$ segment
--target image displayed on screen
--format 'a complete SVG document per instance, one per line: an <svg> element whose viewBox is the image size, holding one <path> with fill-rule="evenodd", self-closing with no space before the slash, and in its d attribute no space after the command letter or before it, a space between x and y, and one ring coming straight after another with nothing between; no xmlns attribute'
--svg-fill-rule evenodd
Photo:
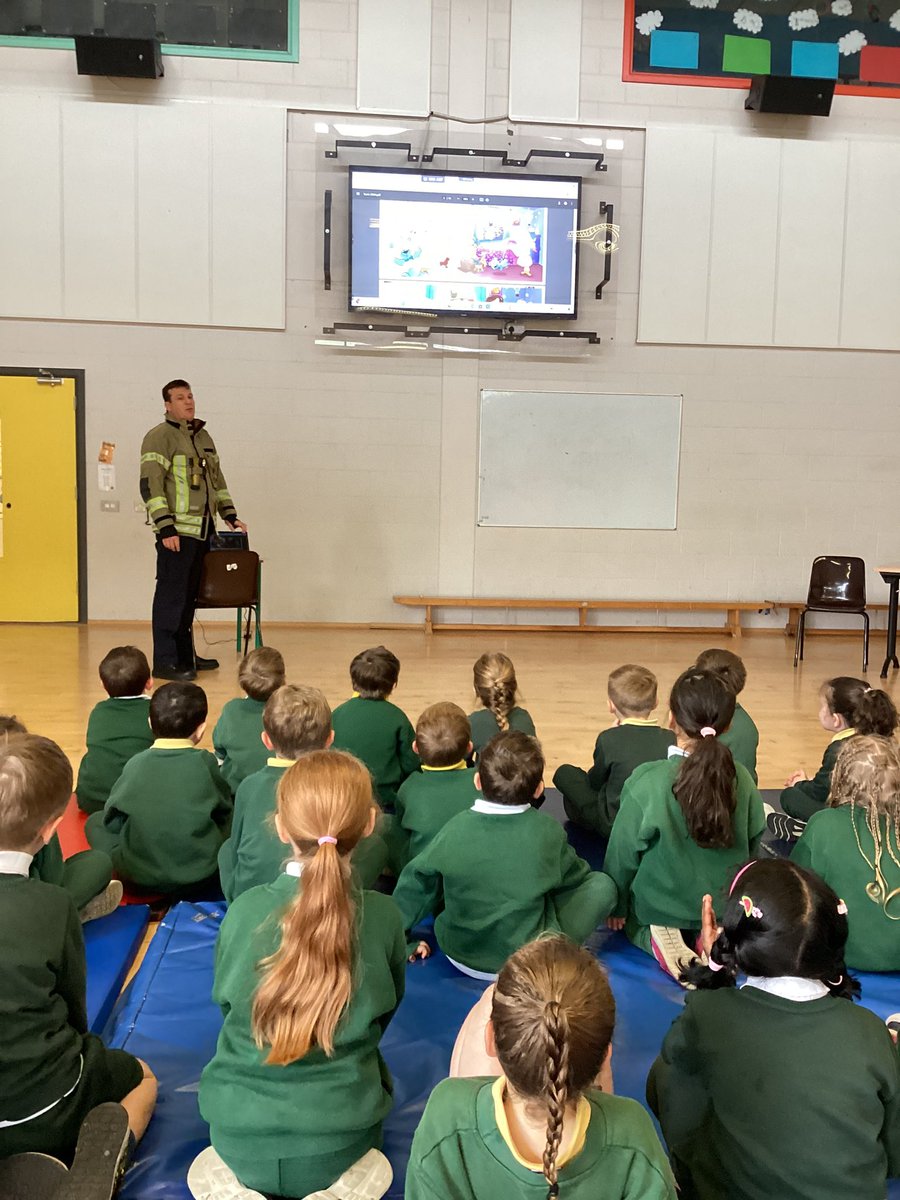
<svg viewBox="0 0 900 1200"><path fill-rule="evenodd" d="M350 308L467 314L575 316L577 231L579 224L580 179L564 178L426 173L390 169L350 168L351 260Z"/></svg>

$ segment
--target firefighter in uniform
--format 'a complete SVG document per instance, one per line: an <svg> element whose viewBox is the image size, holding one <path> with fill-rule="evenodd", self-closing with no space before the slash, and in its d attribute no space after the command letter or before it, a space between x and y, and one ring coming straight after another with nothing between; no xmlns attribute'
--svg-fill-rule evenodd
<svg viewBox="0 0 900 1200"><path fill-rule="evenodd" d="M156 535L157 569L152 614L153 646L153 676L161 679L194 680L197 670L212 670L219 666L217 660L195 657L191 627L204 558L218 513L230 529L246 530L245 524L239 521L220 466L217 451L203 421L195 419L195 401L189 384L183 380L172 380L162 389L166 419L147 433L142 442L140 484L141 495Z"/></svg>

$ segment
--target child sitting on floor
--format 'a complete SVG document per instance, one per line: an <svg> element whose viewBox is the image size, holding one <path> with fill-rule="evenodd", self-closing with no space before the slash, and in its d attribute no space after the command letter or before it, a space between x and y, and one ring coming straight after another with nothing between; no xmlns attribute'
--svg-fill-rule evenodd
<svg viewBox="0 0 900 1200"><path fill-rule="evenodd" d="M832 773L828 807L812 815L792 853L791 860L816 872L847 903L849 930L845 955L848 966L862 971L900 971L900 778L900 747L893 737L857 736L843 743Z"/></svg>
<svg viewBox="0 0 900 1200"><path fill-rule="evenodd" d="M532 806L543 792L544 757L537 740L512 729L493 738L483 749L474 783L481 793L468 810L450 819L421 854L412 859L399 878L394 896L409 931L430 912L436 914L435 934L441 948L456 968L477 978L493 979L508 955L545 931L561 931L580 944L614 908L617 892L607 875L594 871L571 849L561 824Z"/></svg>
<svg viewBox="0 0 900 1200"><path fill-rule="evenodd" d="M729 748L735 761L744 764L757 784L757 754L759 739L759 731L753 720L737 699L746 685L747 671L740 657L726 649L712 648L703 652L698 656L695 666L698 670L709 670L720 676L736 697L735 713L730 726L721 736L721 742Z"/></svg>
<svg viewBox="0 0 900 1200"><path fill-rule="evenodd" d="M217 889L217 855L230 825L232 806L230 791L221 776L214 755L198 747L206 727L207 701L203 689L192 683L172 682L159 687L151 699L150 721L155 740L150 748L128 761L102 812L89 816L84 830L92 846L106 850L118 875L138 886L172 895Z"/></svg>
<svg viewBox="0 0 900 1200"><path fill-rule="evenodd" d="M0 1045L0 1090L3 1120L0 1124L0 1158L24 1152L39 1152L70 1162L83 1119L92 1108L106 1102L122 1103L135 1141L143 1135L155 1103L156 1081L146 1064L122 1051L106 1049L100 1038L88 1032L84 944L78 915L68 891L28 877L33 855L50 841L72 795L72 769L61 748L46 738L21 733L0 746L0 985L3 1036ZM108 1148L114 1163L122 1149L121 1142Z"/></svg>
<svg viewBox="0 0 900 1200"><path fill-rule="evenodd" d="M239 665L238 682L245 694L226 703L214 728L212 738L214 750L223 777L235 795L242 781L266 766L269 752L262 739L263 729L263 713L269 697L285 683L285 664L280 652L270 647L258 647L247 654Z"/></svg>
<svg viewBox="0 0 900 1200"><path fill-rule="evenodd" d="M121 883L112 879L112 864L109 856L101 851L92 849L79 852L64 860L58 835L55 831L34 854L28 873L29 877L62 887L69 892L83 923L105 916L114 911L121 902L123 891ZM15 736L27 734L26 727L14 716L0 715L0 746L8 744Z"/></svg>
<svg viewBox="0 0 900 1200"><path fill-rule="evenodd" d="M469 720L457 704L441 702L426 708L417 721L413 746L421 761L421 772L409 776L399 789L389 839L392 846L392 864L398 874L409 861L424 850L450 818L471 807L475 799L474 769L466 767L466 759L472 749Z"/></svg>
<svg viewBox="0 0 900 1200"><path fill-rule="evenodd" d="M372 774L376 791L384 808L392 812L397 790L404 780L419 769L419 760L412 748L414 733L411 723L403 711L386 699L398 685L400 663L396 656L382 645L359 653L350 663L350 677L354 692L353 697L336 708L332 715L335 748L348 751L366 764Z"/></svg>
<svg viewBox="0 0 900 1200"><path fill-rule="evenodd" d="M570 820L607 838L619 808L622 788L636 767L646 762L664 759L675 739L672 731L661 729L651 715L657 704L657 678L643 666L628 664L613 671L608 678L608 707L615 720L613 727L600 733L596 740L593 766L588 772L569 764L560 765L553 778L553 783L562 793L566 813Z"/></svg>
<svg viewBox="0 0 900 1200"><path fill-rule="evenodd" d="M439 1083L432 1093L413 1140L406 1182L406 1200L523 1200L562 1196L579 1200L676 1200L675 1184L667 1159L647 1113L636 1101L604 1094L595 1083L610 1055L616 1008L606 975L592 954L557 935L530 942L508 959L499 974L484 1035L486 1052L499 1060L499 1078L452 1078Z"/></svg>
<svg viewBox="0 0 900 1200"><path fill-rule="evenodd" d="M517 705L517 679L512 661L503 653L495 652L482 654L474 665L474 690L483 707L469 715L474 752L476 756L497 733L512 729L535 737L535 727L529 712Z"/></svg>
<svg viewBox="0 0 900 1200"><path fill-rule="evenodd" d="M695 964L689 978L697 988L670 1029L648 1079L647 1099L659 1118L683 1196L712 1200L728 1197L834 1200L885 1197L887 1177L900 1174L900 1058L885 1024L871 1012L850 1002L859 987L847 974L844 953L848 929L847 906L818 876L785 859L752 863L738 871L730 887L721 929L717 929L710 896L704 897L703 929L708 965Z"/></svg>
<svg viewBox="0 0 900 1200"><path fill-rule="evenodd" d="M305 753L330 747L333 739L330 708L324 695L318 689L297 685L283 685L269 698L263 713L263 742L271 754L264 768L245 779L238 788L230 837L222 845L218 858L221 884L225 898L230 901L251 887L273 882L283 871L290 852L275 831L273 820L277 807L277 789L287 769ZM387 863L387 849L377 832L360 841L353 855L353 864L362 887L371 887Z"/></svg>
<svg viewBox="0 0 900 1200"><path fill-rule="evenodd" d="M390 1076L379 1050L379 1042L404 993L406 952L401 920L390 897L354 888L349 856L361 838L372 832L376 814L369 771L350 755L333 751L311 751L289 767L279 787L276 826L292 857L284 873L273 883L246 891L231 904L219 934L213 995L225 1017L214 1059L204 1070L200 1085L200 1110L209 1123L212 1147L201 1153L190 1169L187 1186L198 1200L272 1193L280 1197L345 1196L378 1200L391 1184L392 1170L380 1151L382 1122L392 1105Z"/></svg>
<svg viewBox="0 0 900 1200"><path fill-rule="evenodd" d="M102 809L126 762L136 754L148 748L154 739L149 725L149 695L153 683L146 655L134 646L113 647L99 664L99 676L108 697L95 706L89 717L86 735L86 752L80 764L75 790L79 807L86 813L94 813Z"/></svg>
<svg viewBox="0 0 900 1200"><path fill-rule="evenodd" d="M812 780L802 768L790 775L780 796L782 814L767 806L768 828L779 839L794 839L799 837L812 814L824 809L829 794L831 774L838 755L846 741L856 734L893 736L898 724L898 715L891 699L884 691L872 688L864 681L851 677L836 677L825 682L819 692L819 722L832 736L819 769Z"/></svg>
<svg viewBox="0 0 900 1200"><path fill-rule="evenodd" d="M678 979L687 962L696 957L692 944L700 930L695 927L702 894L720 892L738 865L756 853L765 824L762 801L748 771L719 740L731 723L736 697L716 673L690 669L675 680L670 697L670 725L677 738L666 762L647 763L637 768L623 788L620 809L610 837L604 868L618 886L619 904L609 926L624 930L633 943L656 957L662 968Z"/></svg>

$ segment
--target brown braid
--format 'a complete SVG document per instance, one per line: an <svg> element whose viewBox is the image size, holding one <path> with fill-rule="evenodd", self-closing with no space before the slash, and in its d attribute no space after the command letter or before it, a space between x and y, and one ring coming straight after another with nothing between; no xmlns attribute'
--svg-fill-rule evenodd
<svg viewBox="0 0 900 1200"><path fill-rule="evenodd" d="M569 1052L568 1047L568 1023L565 1011L561 1007L558 1001L552 1000L546 1006L544 1012L544 1029L546 1040L546 1091L548 1115L546 1147L543 1156L544 1175L549 1185L548 1200L552 1200L559 1195L556 1160L559 1150L568 1095Z"/></svg>
<svg viewBox="0 0 900 1200"><path fill-rule="evenodd" d="M515 706L517 689L517 683L514 666L508 656L499 652L483 654L476 662L474 668L474 685L475 691L482 703L494 716L501 732L509 729L509 712Z"/></svg>

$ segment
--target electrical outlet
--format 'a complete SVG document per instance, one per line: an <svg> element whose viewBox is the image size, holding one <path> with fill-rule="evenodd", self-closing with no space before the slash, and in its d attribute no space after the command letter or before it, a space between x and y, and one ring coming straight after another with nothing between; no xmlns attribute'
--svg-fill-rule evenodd
<svg viewBox="0 0 900 1200"><path fill-rule="evenodd" d="M144 515L146 510L145 509L145 505L140 501L133 501L132 510L134 513Z"/></svg>
<svg viewBox="0 0 900 1200"><path fill-rule="evenodd" d="M101 512L116 513L120 512L120 505L118 500L105 500L101 499L100 504L100 508Z"/></svg>

